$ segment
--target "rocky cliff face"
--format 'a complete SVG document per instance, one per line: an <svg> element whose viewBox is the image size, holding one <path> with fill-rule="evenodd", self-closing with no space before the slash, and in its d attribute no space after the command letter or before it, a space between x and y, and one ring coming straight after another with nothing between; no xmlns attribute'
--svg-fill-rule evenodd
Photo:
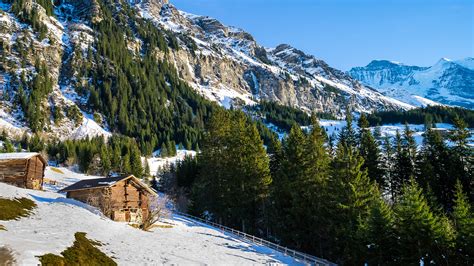
<svg viewBox="0 0 474 266"><path fill-rule="evenodd" d="M388 110L410 108L411 106L394 100L384 96L372 89L365 87L357 81L341 71L330 67L323 61L287 45L280 45L276 48L270 49L260 46L250 34L238 28L226 26L217 20L209 17L193 15L177 10L174 6L155 0L137 2L134 6L139 10L141 15L152 20L158 25L177 34L182 49L169 55L180 71L181 76L190 83L204 95L213 100L226 104L250 104L261 99L276 101L286 105L290 105L309 111L326 112L341 116L346 106L350 105L357 111Z"/></svg>
<svg viewBox="0 0 474 266"><path fill-rule="evenodd" d="M467 58L463 60L453 61L443 58L438 61L435 65L428 67L409 66L396 62L392 62L384 60L373 61L365 67L357 67L350 70L349 74L354 78L361 81L362 83L377 89L389 96L417 105L435 104L434 102L450 105L456 105L468 108L474 108L474 58Z"/></svg>

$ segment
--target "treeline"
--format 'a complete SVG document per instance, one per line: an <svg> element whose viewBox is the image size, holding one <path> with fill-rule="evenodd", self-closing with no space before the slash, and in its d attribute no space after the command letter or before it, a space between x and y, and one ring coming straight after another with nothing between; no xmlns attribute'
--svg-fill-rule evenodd
<svg viewBox="0 0 474 266"><path fill-rule="evenodd" d="M449 147L439 132L428 129L422 149L417 149L413 135L408 127L393 139L386 137L379 140L372 135L367 118L363 114L359 121L360 131L352 128L352 117L348 115L346 126L338 136L338 145L332 149L327 143L325 133L313 116L312 131L305 133L297 124L292 127L288 136L281 142L274 137L266 150L254 124L240 111L215 113L210 121L197 158L187 158L167 175L166 189L173 192L181 207L196 215L233 227L330 260L343 265L389 265L434 264L472 265L474 261L474 219L472 210L473 196L473 149L466 144L469 134L466 123L457 118L449 138L453 145Z"/></svg>
<svg viewBox="0 0 474 266"><path fill-rule="evenodd" d="M0 146L0 152L41 152L53 165L72 166L78 166L81 173L106 176L112 173L123 174L132 174L140 178L148 179L150 176L150 170L147 161L142 162L140 149L137 143L134 139L124 136L114 135L106 140L102 137L87 138L79 140L51 140L45 141L37 134L30 136L25 133L20 139L13 139L9 137L5 130L0 135L0 140L4 144ZM177 152L174 146L165 156L171 156ZM171 143L164 143L163 146L171 145Z"/></svg>
<svg viewBox="0 0 474 266"><path fill-rule="evenodd" d="M426 106L428 107L414 109L406 111L390 111L378 112L368 115L367 119L368 119L370 126L373 126L385 124L403 123L418 124L425 124L430 126L434 123L451 123L457 117L463 119L467 124L469 128L474 128L474 111L467 109L458 107L436 106Z"/></svg>
<svg viewBox="0 0 474 266"><path fill-rule="evenodd" d="M311 119L309 115L301 110L292 107L281 105L275 102L269 101L260 101L259 104L252 106L246 108L251 112L264 119L263 120L267 123L271 123L284 130L288 132L295 123L296 123L302 126L307 126L311 124ZM319 113L317 116L324 119L335 119L335 117L330 114L323 113Z"/></svg>

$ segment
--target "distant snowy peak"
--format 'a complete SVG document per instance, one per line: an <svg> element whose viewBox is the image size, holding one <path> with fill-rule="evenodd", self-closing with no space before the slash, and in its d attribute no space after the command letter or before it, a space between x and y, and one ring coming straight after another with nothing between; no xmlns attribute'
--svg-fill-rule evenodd
<svg viewBox="0 0 474 266"><path fill-rule="evenodd" d="M469 69L474 70L474 59L473 57L470 57L460 60L455 61L456 64L457 62L457 64Z"/></svg>
<svg viewBox="0 0 474 266"><path fill-rule="evenodd" d="M357 67L353 68L349 71L349 75L366 85L374 88L380 91L386 95L418 106L431 105L435 103L465 107L470 109L474 108L474 58L467 58L460 60L452 60L445 58L441 58L437 63L430 67L411 66L386 60L375 60L364 67Z"/></svg>

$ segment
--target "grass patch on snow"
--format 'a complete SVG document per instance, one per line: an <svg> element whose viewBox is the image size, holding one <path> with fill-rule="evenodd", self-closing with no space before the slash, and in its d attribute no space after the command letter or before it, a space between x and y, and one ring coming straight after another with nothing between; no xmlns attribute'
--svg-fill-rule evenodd
<svg viewBox="0 0 474 266"><path fill-rule="evenodd" d="M0 198L0 220L14 220L19 219L23 217L27 217L36 206L36 204L31 200L26 198L10 199Z"/></svg>
<svg viewBox="0 0 474 266"><path fill-rule="evenodd" d="M92 266L113 265L117 265L112 259L99 250L96 246L101 246L101 243L87 239L86 237L86 233L81 232L77 232L75 235L75 240L72 246L61 252L61 256L49 253L39 257L42 265L85 265Z"/></svg>
<svg viewBox="0 0 474 266"><path fill-rule="evenodd" d="M6 231L6 230L5 226L4 226L0 224L0 231Z"/></svg>

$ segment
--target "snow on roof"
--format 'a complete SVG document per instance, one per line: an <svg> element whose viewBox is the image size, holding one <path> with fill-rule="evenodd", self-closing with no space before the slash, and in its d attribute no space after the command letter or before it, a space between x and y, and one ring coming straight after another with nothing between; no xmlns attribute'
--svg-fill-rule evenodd
<svg viewBox="0 0 474 266"><path fill-rule="evenodd" d="M16 153L0 153L0 160L4 160L21 159L28 159L41 154L34 152L18 152Z"/></svg>
<svg viewBox="0 0 474 266"><path fill-rule="evenodd" d="M103 178L93 179L88 179L82 180L71 185L59 191L61 192L65 192L79 190L94 188L108 187L112 186L118 182L126 179L131 178L140 186L147 190L150 194L156 194L156 192L150 188L148 186L132 175L125 175L123 176L119 176Z"/></svg>

